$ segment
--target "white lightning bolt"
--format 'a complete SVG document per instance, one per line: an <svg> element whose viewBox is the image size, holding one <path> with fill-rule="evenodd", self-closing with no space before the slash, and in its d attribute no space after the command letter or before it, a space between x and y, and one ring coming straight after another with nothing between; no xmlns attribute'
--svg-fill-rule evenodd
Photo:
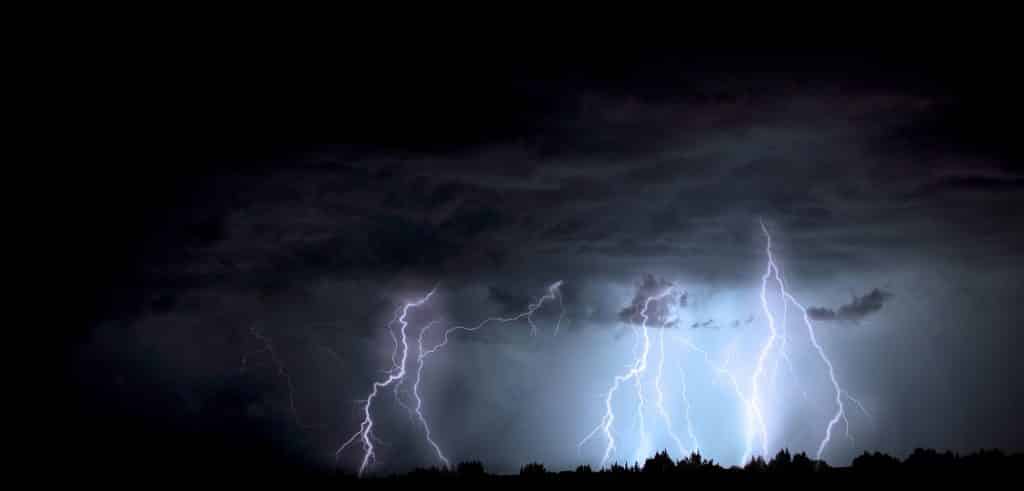
<svg viewBox="0 0 1024 491"><path fill-rule="evenodd" d="M423 340L426 333L436 322L431 322L424 327L420 332L418 338L418 344L417 369L413 386L413 394L416 401L415 412L424 429L425 437L428 443L433 449L438 457L443 463L445 468L450 468L450 463L443 453L439 446L431 437L431 430L422 412L422 399L419 392L419 388L422 377L422 372L426 355L423 348Z"/></svg>
<svg viewBox="0 0 1024 491"><path fill-rule="evenodd" d="M682 367L682 363L676 363L679 371L681 386L681 394L684 404L686 423L688 435L693 445L693 452L699 453L700 449L700 445L693 428L691 414L691 405L687 393L686 374Z"/></svg>
<svg viewBox="0 0 1024 491"><path fill-rule="evenodd" d="M617 448L612 430L615 417L611 402L622 383L640 378L646 369L648 354L650 350L650 341L647 324L648 319L647 311L651 302L663 299L672 292L674 288L670 287L659 295L646 298L640 314L642 319L641 328L643 335L643 348L641 354L637 357L626 373L616 376L605 397L605 413L600 423L582 440L578 444L579 449L601 430L603 432L606 440L606 448L601 463L602 468L606 465ZM637 394L640 396L639 407L642 412L643 405L642 391ZM645 436L641 433L641 440L645 441Z"/></svg>
<svg viewBox="0 0 1024 491"><path fill-rule="evenodd" d="M752 402L745 396L735 375L728 369L731 359L731 350L727 353L728 356L724 364L720 365L714 362L707 351L699 347L688 338L683 337L677 339L683 346L702 355L705 362L715 373L729 382L734 394L744 409L746 416L744 429L746 437L744 440L746 443L744 454L740 460L740 464L744 464L749 460L752 453L752 440L754 435L751 414L752 416Z"/></svg>
<svg viewBox="0 0 1024 491"><path fill-rule="evenodd" d="M780 271L774 261L770 246L771 236L765 224L761 220L761 227L767 240L766 253L770 269L775 271L774 276L784 299L789 301L801 311L811 344L813 345L820 358L827 368L829 377L835 393L834 399L836 406L836 411L834 415L829 421L826 427L824 436L819 445L816 455L816 459L820 460L823 453L831 439L832 429L841 419L846 421L846 415L843 400L844 391L838 382L833 364L817 340L814 329L806 308L791 295L785 288Z"/></svg>
<svg viewBox="0 0 1024 491"><path fill-rule="evenodd" d="M548 287L548 293L541 297L535 302L530 304L525 311L510 317L490 317L471 327L467 326L455 326L445 330L442 341L425 352L424 355L429 355L439 350L447 345L451 334L458 331L475 332L492 323L504 324L521 320L526 318L531 327L531 335L535 335L538 330L532 319L533 314L543 306L545 302L554 300L561 297L559 290L563 282L560 279Z"/></svg>
<svg viewBox="0 0 1024 491"><path fill-rule="evenodd" d="M423 428L425 437L428 443L433 449L439 460L443 461L445 468L450 467L450 463L438 444L432 438L431 428L422 412L423 401L419 391L425 360L431 355L447 346L451 334L457 331L475 332L492 323L504 324L521 320L526 318L531 327L531 335L535 335L537 329L532 319L533 314L537 311L547 302L557 299L561 302L561 290L562 280L549 285L546 294L527 306L527 310L511 317L492 317L484 320L472 327L456 326L446 329L440 342L429 349L424 349L424 337L435 323L430 323L421 330L418 337L418 343L417 368L413 385L413 396L416 402L414 412ZM557 331L565 314L564 304L554 331Z"/></svg>
<svg viewBox="0 0 1024 491"><path fill-rule="evenodd" d="M655 386L657 394L656 405L659 412L665 424L667 431L678 447L680 457L688 453L677 434L674 432L672 420L664 405L664 393L662 387L662 379L665 357L665 335L666 327L663 325L659 332L659 358L655 381ZM683 392L685 401L685 381Z"/></svg>
<svg viewBox="0 0 1024 491"><path fill-rule="evenodd" d="M769 259L769 263L763 276L760 296L761 304L767 319L770 336L759 352L756 366L751 379L751 398L749 407L748 419L753 421L757 425L761 443L761 456L767 456L767 428L761 404L760 385L760 378L764 370L764 365L768 354L774 345L777 334L774 317L769 308L767 298L767 284L773 271L774 264L771 260L771 244L769 236L766 247ZM751 456L745 455L744 460Z"/></svg>
<svg viewBox="0 0 1024 491"><path fill-rule="evenodd" d="M364 453L358 473L361 477L366 468L375 457L372 433L374 422L372 418L372 404L378 393L379 389L388 387L404 378L406 373L406 365L409 350L406 330L408 326L406 318L410 309L424 304L435 294L436 286L423 297L411 303L407 303L402 307L400 316L396 320L401 325L398 338L400 342L400 353L398 357L393 356L393 360L400 360L383 381L374 382L370 393L364 401L363 408L364 418L360 425L360 429L339 447L335 453L336 458L349 446L357 440L361 440Z"/></svg>

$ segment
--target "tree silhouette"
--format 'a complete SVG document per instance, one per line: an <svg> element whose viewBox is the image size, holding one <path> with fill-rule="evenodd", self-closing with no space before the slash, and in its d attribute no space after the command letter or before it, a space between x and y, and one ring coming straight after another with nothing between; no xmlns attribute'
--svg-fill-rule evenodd
<svg viewBox="0 0 1024 491"><path fill-rule="evenodd" d="M481 477L486 475L483 464L479 461L468 461L466 462L460 462L456 468L456 472L459 477Z"/></svg>
<svg viewBox="0 0 1024 491"><path fill-rule="evenodd" d="M666 449L664 451L656 453L653 457L646 459L643 468L643 472L648 473L657 473L666 474L675 470L675 464L668 454Z"/></svg>
<svg viewBox="0 0 1024 491"><path fill-rule="evenodd" d="M520 469L520 476L529 477L540 477L546 475L547 471L544 465L536 462L532 462L525 465Z"/></svg>
<svg viewBox="0 0 1024 491"><path fill-rule="evenodd" d="M792 470L792 458L788 450L789 449L781 449L776 455L768 464L768 470L771 472L786 472Z"/></svg>
<svg viewBox="0 0 1024 491"><path fill-rule="evenodd" d="M601 481L624 484L637 479L649 485L654 483L671 485L677 483L699 484L746 485L763 479L776 483L783 479L798 482L837 483L836 478L846 482L890 484L893 477L905 477L919 483L931 479L945 483L951 478L963 477L984 478L995 476L1011 480L1024 465L1024 454L1009 455L997 450L984 450L963 456L947 451L940 452L932 449L916 449L904 460L878 452L865 452L854 459L849 467L833 468L824 462L812 459L804 452L793 454L787 449L781 449L767 462L759 455L740 467L731 467L727 469L695 452L677 462L673 461L666 450L659 451L641 464L635 462L627 465L616 463L596 471L588 465L578 466L574 471L550 472L541 462L531 462L521 467L517 476L498 476L486 474L482 463L478 461L461 462L452 470L435 467L421 468L395 478L421 481L467 479L486 485L502 483L517 479L538 484L565 483L589 486ZM342 475L344 479L356 479L356 475Z"/></svg>
<svg viewBox="0 0 1024 491"><path fill-rule="evenodd" d="M747 472L754 472L759 473L767 471L768 467L764 460L761 456L757 456L752 459L742 469Z"/></svg>

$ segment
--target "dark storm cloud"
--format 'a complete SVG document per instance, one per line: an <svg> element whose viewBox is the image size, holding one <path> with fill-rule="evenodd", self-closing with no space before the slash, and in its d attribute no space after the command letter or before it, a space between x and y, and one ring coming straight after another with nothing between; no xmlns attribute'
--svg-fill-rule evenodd
<svg viewBox="0 0 1024 491"><path fill-rule="evenodd" d="M619 311L618 317L621 322L633 324L641 324L646 316L648 326L657 327L668 321L669 306L672 296L667 296L661 299L650 300L662 295L674 285L663 278L656 278L651 274L645 274L641 280L636 284L636 291L630 304ZM646 304L646 312L644 309Z"/></svg>
<svg viewBox="0 0 1024 491"><path fill-rule="evenodd" d="M855 322L860 320L868 315L876 312L882 309L883 305L892 295L889 293L876 288L864 295L859 297L855 295L850 303L840 306L837 310L821 307L810 307L807 309L808 317L813 320L826 321L850 321Z"/></svg>
<svg viewBox="0 0 1024 491"><path fill-rule="evenodd" d="M207 380L239 388L238 359L259 346L246 329L256 322L277 343L298 384L300 409L320 414L334 427L350 427L350 401L364 397L365 382L379 374L381 356L369 343L400 302L441 280L445 292L466 287L484 295L436 309L462 323L520 310L555 280L565 280L567 317L596 323L637 322L644 299L677 278L727 289L750 287L763 267L763 241L756 219L766 220L790 284L808 294L840 277L859 278L872 272L926 268L960 273L935 282L938 293L964 288L948 306L1000 324L1019 324L1019 313L1000 308L975 309L1013 280L990 280L988 267L1015 269L1024 243L1024 188L1015 129L999 119L1018 120L1005 90L975 83L936 84L931 77L884 73L873 64L829 56L807 68L805 59L728 58L685 64L658 59L551 74L494 86L471 74L428 83L395 76L395 88L359 91L361 101L336 113L349 115L357 144L262 148L180 148L132 153L133 171L105 172L78 204L84 219L70 220L68 237L79 237L86 270L68 280L89 299L82 315L112 322L80 331L82 387L104 386L115 402L117 373L136 374L127 387L159 385L178 408L177 386L199 404L234 413L268 411L277 425L287 425L287 399L280 379L264 379L277 388L235 404L198 389ZM886 308L879 318L903 311L879 289L835 309L813 307L815 319L854 321ZM946 330L949 340L994 344L1014 331L970 332L957 325ZM630 283L647 270L628 306L603 294L602 287ZM652 327L667 321L667 303L649 309ZM932 341L907 335L906 348L918 355ZM937 309L926 297L909 323ZM682 294L678 306L694 309L700 301ZM189 412L159 407L153 418ZM974 411L1014 407L1017 398ZM750 311L748 307L721 316L722 327L733 317ZM703 315L692 327L718 326ZM340 353L337 358L323 358L324 346ZM508 457L500 448L480 458ZM877 397L911 392L896 387ZM864 352L891 348L865 343ZM903 58L890 66L905 70Z"/></svg>
<svg viewBox="0 0 1024 491"><path fill-rule="evenodd" d="M531 299L528 295L518 292L513 292L497 286L490 286L488 289L488 298L494 302L501 306L503 313L521 312L525 307L531 303Z"/></svg>

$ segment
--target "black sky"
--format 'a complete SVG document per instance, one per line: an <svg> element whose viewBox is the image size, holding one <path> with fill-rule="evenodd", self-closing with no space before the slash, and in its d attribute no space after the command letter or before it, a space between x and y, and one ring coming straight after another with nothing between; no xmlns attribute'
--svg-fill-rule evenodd
<svg viewBox="0 0 1024 491"><path fill-rule="evenodd" d="M771 226L792 289L816 309L849 382L877 408L875 425L856 446L902 454L915 447L1024 449L1017 415L1024 410L1019 381L1020 286L1024 173L1015 139L1020 95L1003 52L905 50L885 53L745 54L550 54L542 59L341 61L338 73L308 82L316 96L303 92L303 76L247 105L238 102L258 92L242 88L230 101L250 113L315 123L340 144L268 145L261 136L246 143L121 142L69 175L68 203L57 226L68 236L74 271L64 288L77 321L67 327L77 443L104 441L81 458L94 462L110 454L140 464L178 458L191 465L263 462L323 466L332 444L359 422L351 406L388 361L380 330L397 303L439 283L446 292L443 317L457 323L517 310L555 280L563 280L570 335L555 346L570 350L574 338L621 320L644 274L677 282L688 291L687 308L709 306L699 321L751 331L756 307L723 310L716 301L755 285L763 262L759 218ZM460 434L461 456L510 466L522 459L561 458L554 437L523 440L520 426L536 418L526 403L559 393L582 398L574 389L536 388L483 360L466 358L473 370L506 383L512 400L478 392L456 376L438 393L494 414L494 420L469 419L481 428L503 428L501 451ZM273 339L295 385L296 407L317 429L304 431L289 414L286 385L267 365L243 373L239 359L258 347L249 332L255 327ZM192 100L198 125L220 120L217 102L224 86L175 96ZM503 359L542 356L501 337L481 339L502 346ZM405 456L395 466L418 465L415 456ZM438 416L438 425L450 425L453 416ZM442 412L461 415L453 402Z"/></svg>

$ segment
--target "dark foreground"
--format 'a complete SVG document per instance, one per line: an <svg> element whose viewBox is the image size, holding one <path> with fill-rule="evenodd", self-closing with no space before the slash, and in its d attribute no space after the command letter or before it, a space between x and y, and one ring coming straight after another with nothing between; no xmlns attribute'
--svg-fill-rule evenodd
<svg viewBox="0 0 1024 491"><path fill-rule="evenodd" d="M599 471L583 465L572 471L550 472L539 462L523 466L517 475L490 475L480 462L462 462L450 470L437 468L417 469L406 474L382 476L377 475L360 477L350 473L318 470L296 466L255 465L247 468L228 466L221 468L207 464L190 467L187 456L157 475L139 468L109 467L110 473L91 473L95 483L104 483L117 488L155 487L180 489L181 485L216 484L284 489L312 488L339 489L368 487L409 489L494 488L522 489L526 487L557 488L631 486L627 491L636 491L635 486L684 486L703 485L729 488L745 486L805 485L833 488L876 486L939 484L975 485L982 482L1015 488L1024 469L1024 454L1009 455L997 450L985 450L965 455L919 448L903 460L880 453L866 453L855 459L850 467L831 467L826 462L812 460L802 453L793 455L784 450L768 461L756 459L743 467L723 467L696 454L676 462L665 453L660 453L640 465L625 467L617 465Z"/></svg>

